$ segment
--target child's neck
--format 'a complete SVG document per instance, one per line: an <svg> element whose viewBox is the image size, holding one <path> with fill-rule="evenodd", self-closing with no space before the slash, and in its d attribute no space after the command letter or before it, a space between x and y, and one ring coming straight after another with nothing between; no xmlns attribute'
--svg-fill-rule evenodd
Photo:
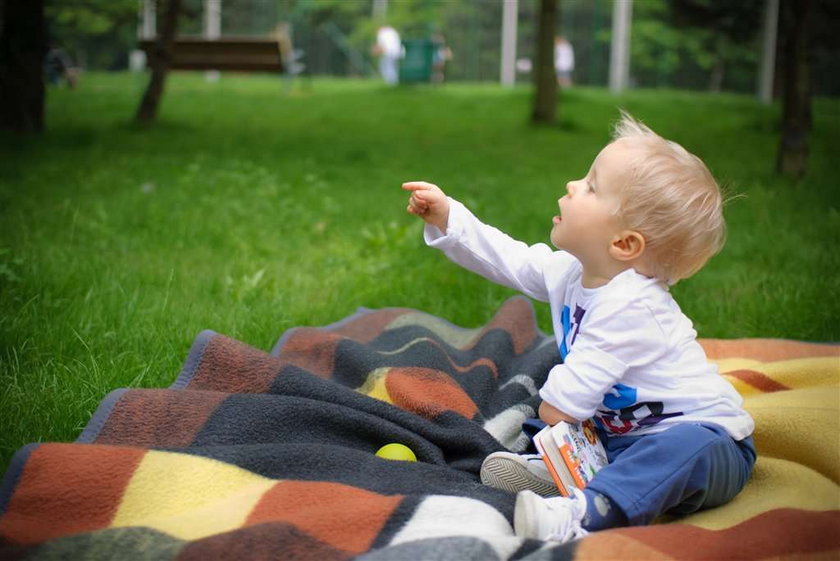
<svg viewBox="0 0 840 561"><path fill-rule="evenodd" d="M588 267L583 264L581 283L584 288L591 289L599 288L606 285L614 278L623 272L633 267L625 263L613 263L612 266L598 267Z"/></svg>

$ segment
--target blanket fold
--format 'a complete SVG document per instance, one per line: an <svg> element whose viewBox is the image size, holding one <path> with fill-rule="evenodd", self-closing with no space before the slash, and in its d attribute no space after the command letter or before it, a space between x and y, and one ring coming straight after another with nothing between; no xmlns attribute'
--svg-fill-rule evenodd
<svg viewBox="0 0 840 561"><path fill-rule="evenodd" d="M732 504L646 527L609 530L563 545L517 539L511 530L514 495L479 484L478 472L486 454L505 449L520 452L528 445L521 421L536 415L539 388L559 356L552 338L538 329L530 302L520 296L507 301L485 326L469 330L422 312L401 308L364 310L327 327L291 329L268 353L209 330L198 335L174 384L166 389L119 389L106 396L76 442L31 444L16 453L0 487L0 559L352 559L580 559L629 558L674 559L824 559L840 557L840 469L838 441L839 346L779 340L702 340L708 354L742 394L757 425L755 436L759 457L753 479ZM374 456L377 449L390 441L405 444L415 452L418 462L394 462Z"/></svg>

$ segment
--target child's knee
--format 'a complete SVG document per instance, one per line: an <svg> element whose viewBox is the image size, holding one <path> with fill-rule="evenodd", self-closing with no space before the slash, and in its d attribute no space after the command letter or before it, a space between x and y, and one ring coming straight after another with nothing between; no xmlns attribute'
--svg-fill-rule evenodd
<svg viewBox="0 0 840 561"><path fill-rule="evenodd" d="M698 455L692 478L697 478L704 492L700 493L702 499L698 508L707 508L727 503L738 494L746 483L752 470L752 464L741 451L738 444L724 429L705 425L691 425L694 430L684 430L684 437L690 434L697 447Z"/></svg>

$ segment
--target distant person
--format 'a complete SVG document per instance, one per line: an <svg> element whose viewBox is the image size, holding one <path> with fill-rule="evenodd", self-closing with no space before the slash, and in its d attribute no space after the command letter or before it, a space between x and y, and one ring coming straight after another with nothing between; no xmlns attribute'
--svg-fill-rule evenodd
<svg viewBox="0 0 840 561"><path fill-rule="evenodd" d="M397 31L392 27L388 25L383 25L378 29L376 42L373 48L373 54L379 57L379 71L386 84L391 85L397 84L399 80L399 60L402 56L402 46L400 37Z"/></svg>
<svg viewBox="0 0 840 561"><path fill-rule="evenodd" d="M570 42L563 36L558 36L555 40L554 58L556 74L559 86L566 88L572 86L572 75L574 68L574 51Z"/></svg>
<svg viewBox="0 0 840 561"><path fill-rule="evenodd" d="M445 82L445 68L448 61L452 59L452 51L446 43L445 39L442 33L436 32L432 39L433 44L432 71L432 81L439 84Z"/></svg>
<svg viewBox="0 0 840 561"><path fill-rule="evenodd" d="M63 80L70 89L75 88L77 82L78 72L77 68L73 65L72 60L68 54L58 46L52 45L46 54L44 65L46 75L48 83L57 87Z"/></svg>
<svg viewBox="0 0 840 561"><path fill-rule="evenodd" d="M283 67L282 73L285 81L285 88L287 92L291 90L294 77L303 70L304 65L297 60L302 55L302 51L294 49L292 32L292 28L290 24L286 22L282 22L277 24L274 31L274 36L278 44L278 48L280 55Z"/></svg>

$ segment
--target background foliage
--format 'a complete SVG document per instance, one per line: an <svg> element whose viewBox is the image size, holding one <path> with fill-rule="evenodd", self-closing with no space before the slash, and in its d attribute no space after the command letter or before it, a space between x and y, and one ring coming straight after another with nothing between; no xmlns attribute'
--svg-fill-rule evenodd
<svg viewBox="0 0 840 561"><path fill-rule="evenodd" d="M636 0L633 11L631 74L636 86L723 90L749 93L756 90L764 0ZM374 71L369 52L378 23L372 19L372 0L223 0L222 28L225 35L268 35L279 20L292 22L297 47L305 52L305 61L310 74L341 76L368 75ZM429 37L434 29L443 32L455 54L447 72L450 80L499 81L501 3L497 0L389 0L387 18L406 38ZM53 0L48 3L48 15L54 40L69 50L86 67L93 69L125 68L136 39L138 2L134 0ZM574 43L577 61L575 79L578 84L603 85L607 83L611 26L612 0L562 0L558 29ZM840 5L832 0L816 0L811 35L814 91L818 95L840 95L840 36L835 32L840 23ZM519 0L518 56L532 59L538 0ZM203 0L184 0L181 33L201 34ZM525 83L531 78L523 73L518 79Z"/></svg>
<svg viewBox="0 0 840 561"><path fill-rule="evenodd" d="M73 55L77 63L86 68L110 70L123 69L127 66L128 53L136 43L138 15L138 3L134 0L48 0L45 7L51 42L61 47Z"/></svg>

